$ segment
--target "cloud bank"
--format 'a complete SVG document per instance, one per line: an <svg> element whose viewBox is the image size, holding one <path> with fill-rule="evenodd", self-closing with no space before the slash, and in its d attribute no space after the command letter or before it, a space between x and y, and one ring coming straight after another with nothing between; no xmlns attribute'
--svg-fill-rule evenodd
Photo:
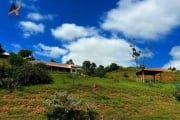
<svg viewBox="0 0 180 120"><path fill-rule="evenodd" d="M168 34L171 30L180 25L180 13L179 15L180 7L180 1L178 0L126 0L120 0L118 3L118 7L113 9L109 11L105 17L105 18L101 25L103 29L112 31L122 33L127 37L132 38L139 38L151 40L156 40L164 35Z"/></svg>
<svg viewBox="0 0 180 120"><path fill-rule="evenodd" d="M26 38L31 36L32 35L39 33L43 33L45 28L44 24L41 23L37 24L33 22L29 21L20 21L19 23L19 27L22 29L24 37Z"/></svg>
<svg viewBox="0 0 180 120"><path fill-rule="evenodd" d="M79 39L75 42L73 42L65 46L69 51L69 54L65 55L63 58L63 62L65 62L69 59L73 59L73 61L77 64L81 65L83 61L88 60L94 62L99 65L103 65L106 66L111 64L112 63L116 63L120 65L127 66L132 66L133 62L133 59L130 53L131 48L129 47L129 43L122 39L108 39L103 37L97 36L96 37L84 38Z"/></svg>
<svg viewBox="0 0 180 120"><path fill-rule="evenodd" d="M164 68L174 67L179 70L180 70L180 46L174 46L171 50L169 54L172 58L168 63L164 65Z"/></svg>
<svg viewBox="0 0 180 120"><path fill-rule="evenodd" d="M45 45L42 43L38 43L38 45L34 45L35 51L36 49L35 54L36 54L49 57L56 58L61 57L61 56L66 54L67 52L67 50L60 48L57 46L49 46Z"/></svg>
<svg viewBox="0 0 180 120"><path fill-rule="evenodd" d="M100 24L100 28L90 27L84 26L80 26L74 23L63 23L50 29L50 32L53 37L63 42L63 48L45 45L40 42L36 47L36 54L47 56L54 57L62 56L62 61L65 62L70 59L71 59L77 64L81 65L84 60L89 60L98 64L104 65L108 65L112 63L117 63L123 66L131 66L135 63L130 53L131 51L128 40L116 36L116 34L122 34L129 39L135 38L136 39L141 38L139 39L145 40L156 41L161 40L160 38L169 34L172 30L180 25L180 13L179 15L180 7L180 1L178 0L129 0L120 0L117 5L117 7L107 12L107 14L102 18L104 18ZM179 54L180 48L176 46L171 50L170 54L173 58L166 66L171 63L174 66L180 68L180 63L178 62L180 59L178 56ZM21 25L25 27L21 29L29 36L33 33L38 33L42 30L39 31L35 29L37 27L27 27L27 25ZM36 13L29 13L28 18L35 21L39 21L45 19L46 17L40 14ZM144 57L150 58L156 55L152 51L144 47L143 51ZM105 32L107 31L111 33L117 37L115 37L108 35L102 35L107 33ZM35 25L34 26L40 25L40 24L31 23ZM32 24L28 26L33 26ZM45 29L43 27L42 31ZM38 29L41 27L39 26Z"/></svg>
<svg viewBox="0 0 180 120"><path fill-rule="evenodd" d="M56 38L62 40L69 41L79 38L91 36L97 34L95 28L91 27L85 27L76 25L76 24L65 23L60 26L54 29L52 27L51 31L52 35Z"/></svg>

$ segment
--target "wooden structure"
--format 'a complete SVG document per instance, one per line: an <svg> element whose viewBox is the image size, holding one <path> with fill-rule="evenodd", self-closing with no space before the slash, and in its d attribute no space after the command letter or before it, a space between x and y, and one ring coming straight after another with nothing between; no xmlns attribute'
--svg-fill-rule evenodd
<svg viewBox="0 0 180 120"><path fill-rule="evenodd" d="M160 74L160 80L162 80L162 73L165 72L169 72L172 70L157 68L146 68L141 70L137 72L136 73L136 78L138 82L144 82L144 79L146 75L154 77L153 78L154 83L156 79L156 75L159 74Z"/></svg>

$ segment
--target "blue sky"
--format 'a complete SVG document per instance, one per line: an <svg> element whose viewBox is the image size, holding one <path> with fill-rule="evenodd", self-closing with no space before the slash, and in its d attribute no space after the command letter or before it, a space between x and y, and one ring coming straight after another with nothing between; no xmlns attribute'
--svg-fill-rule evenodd
<svg viewBox="0 0 180 120"><path fill-rule="evenodd" d="M50 59L54 59L60 63L64 63L71 58L75 64L81 65L83 61L88 60L97 64L106 66L112 63L116 63L122 66L134 66L135 64L133 57L132 59L130 44L132 43L136 45L136 48L142 51L141 58L145 58L145 65L148 67L163 67L167 68L171 66L180 69L180 40L179 42L180 34L180 1L178 0L102 0L104 1L96 0L25 0L21 0L22 6L18 18L12 15L8 17L8 10L13 0L2 0L0 6L0 42L5 50L16 52L22 49L31 49L35 58L49 61Z"/></svg>

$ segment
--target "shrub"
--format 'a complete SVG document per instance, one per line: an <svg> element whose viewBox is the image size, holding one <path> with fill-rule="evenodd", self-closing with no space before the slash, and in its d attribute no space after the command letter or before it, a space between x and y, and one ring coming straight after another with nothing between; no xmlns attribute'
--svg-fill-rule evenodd
<svg viewBox="0 0 180 120"><path fill-rule="evenodd" d="M128 73L124 72L126 73L123 73L123 77L128 78L129 78L129 77Z"/></svg>
<svg viewBox="0 0 180 120"><path fill-rule="evenodd" d="M6 89L16 88L20 86L20 84L18 80L13 77L15 74L14 72L17 71L13 68L11 68L4 66L0 66L0 88L8 88Z"/></svg>
<svg viewBox="0 0 180 120"><path fill-rule="evenodd" d="M6 69L5 65L0 65L0 78L4 78L8 75L6 73L7 71L7 67Z"/></svg>
<svg viewBox="0 0 180 120"><path fill-rule="evenodd" d="M34 66L30 64L25 64L23 65L17 69L15 77L20 81L22 85L29 85L40 84L44 84L52 82L52 78L49 74L47 70L42 67L37 65L38 66Z"/></svg>
<svg viewBox="0 0 180 120"><path fill-rule="evenodd" d="M26 61L19 55L17 55L13 53L12 52L8 58L9 63L13 66L17 66L15 67L23 65Z"/></svg>
<svg viewBox="0 0 180 120"><path fill-rule="evenodd" d="M76 98L76 100L73 96L66 92L56 92L55 95L51 96L51 98L45 101L46 105L48 105L48 110L46 114L48 120L57 120L55 119L62 120L96 120L97 114L97 113L91 110L87 105L83 104L82 100ZM85 109L87 110L84 110Z"/></svg>
<svg viewBox="0 0 180 120"><path fill-rule="evenodd" d="M19 81L15 80L17 79L9 78L1 78L0 81L0 88L4 88L9 89L16 88L20 86Z"/></svg>
<svg viewBox="0 0 180 120"><path fill-rule="evenodd" d="M0 77L0 88L16 88L22 86L30 85L41 84L51 83L52 82L52 78L48 72L48 70L43 67L45 66L39 65L35 66L31 64L25 63L27 64L22 64L24 65L8 68L0 68L0 72L4 74L4 75Z"/></svg>
<svg viewBox="0 0 180 120"><path fill-rule="evenodd" d="M176 91L174 92L174 96L179 102L180 100L180 88L176 88Z"/></svg>

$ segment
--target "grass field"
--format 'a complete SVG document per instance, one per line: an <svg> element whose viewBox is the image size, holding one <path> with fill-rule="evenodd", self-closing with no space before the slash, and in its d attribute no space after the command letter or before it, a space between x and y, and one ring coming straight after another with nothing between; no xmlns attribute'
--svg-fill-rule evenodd
<svg viewBox="0 0 180 120"><path fill-rule="evenodd" d="M12 91L0 89L0 107L1 105L0 114L0 120L46 120L45 111L47 111L44 101L57 91L69 91L73 95L77 96L88 103L99 115L98 119L103 120L180 120L180 102L177 101L173 95L175 88L174 83L178 83L178 81L165 82L161 81L155 83L137 83L133 77L126 78L122 77L123 72L119 71L117 72L109 73L107 78L102 78L92 77L86 78L82 78L65 73L53 72L51 73L54 79L54 83L51 84L22 87ZM99 91L93 91L91 87L94 83L99 86ZM133 71L125 71L129 74Z"/></svg>

